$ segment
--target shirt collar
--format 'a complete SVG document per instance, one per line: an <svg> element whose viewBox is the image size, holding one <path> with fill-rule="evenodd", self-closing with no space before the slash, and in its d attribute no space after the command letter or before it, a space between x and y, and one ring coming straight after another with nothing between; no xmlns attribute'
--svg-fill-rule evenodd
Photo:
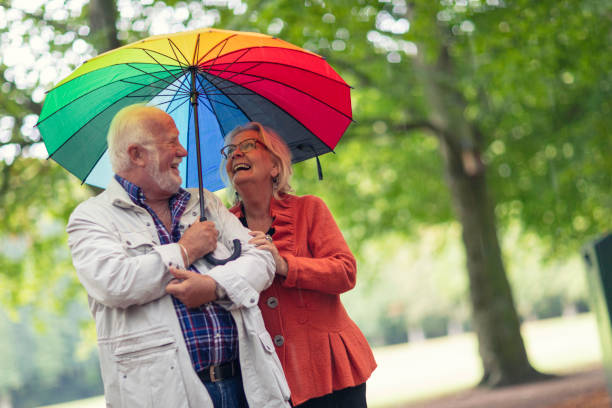
<svg viewBox="0 0 612 408"><path fill-rule="evenodd" d="M115 178L118 182L124 189L127 193L133 203L141 207L145 207L145 202L146 198L142 190L142 188L116 174L115 173ZM177 201L187 203L192 195L187 191L182 188L179 188L179 191L171 197L169 201L172 208L173 204Z"/></svg>

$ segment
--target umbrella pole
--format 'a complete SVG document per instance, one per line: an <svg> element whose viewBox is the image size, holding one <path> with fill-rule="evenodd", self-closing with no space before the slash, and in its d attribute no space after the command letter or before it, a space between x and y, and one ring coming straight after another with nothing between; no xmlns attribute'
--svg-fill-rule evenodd
<svg viewBox="0 0 612 408"><path fill-rule="evenodd" d="M200 143L199 130L198 107L198 97L199 95L196 89L196 75L197 67L193 66L189 68L191 73L191 91L190 100L194 114L194 125L196 145L197 160L198 180L199 201L200 213L200 221L206 221L204 197L203 187L202 168ZM239 239L234 239L233 242L234 246L234 250L231 256L225 259L218 259L212 256L212 253L206 254L204 257L206 261L213 265L223 265L230 261L238 258L241 253L241 243Z"/></svg>
<svg viewBox="0 0 612 408"><path fill-rule="evenodd" d="M196 145L197 157L198 181L200 216L200 221L205 221L206 219L204 213L205 207L204 202L203 185L202 170L201 155L199 131L198 106L198 93L196 90L196 71L195 67L191 67L191 92L190 99L194 115L194 125Z"/></svg>

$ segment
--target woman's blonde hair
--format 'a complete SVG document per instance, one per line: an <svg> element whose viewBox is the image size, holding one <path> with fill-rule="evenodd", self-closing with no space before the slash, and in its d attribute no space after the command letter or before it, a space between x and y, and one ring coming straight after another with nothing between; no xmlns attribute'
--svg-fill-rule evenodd
<svg viewBox="0 0 612 408"><path fill-rule="evenodd" d="M245 131L251 130L256 131L262 143L263 143L271 155L273 160L278 167L279 173L273 180L273 196L277 199L283 199L283 195L292 192L293 190L290 184L290 180L293 172L291 164L292 157L291 152L284 140L272 129L263 125L258 122L250 122L246 124L238 126L228 133L225 138L225 145L230 144L235 136ZM227 174L226 167L227 160L224 156L221 163L221 168L222 178L229 190L230 195L235 194L236 198L235 201L238 202L239 198L237 193Z"/></svg>

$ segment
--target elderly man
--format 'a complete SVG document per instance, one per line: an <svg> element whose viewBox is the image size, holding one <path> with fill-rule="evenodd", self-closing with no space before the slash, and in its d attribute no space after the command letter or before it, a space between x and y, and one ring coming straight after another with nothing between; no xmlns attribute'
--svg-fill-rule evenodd
<svg viewBox="0 0 612 408"><path fill-rule="evenodd" d="M89 296L89 306L96 322L101 368L108 407L248 407L288 407L289 391L269 335L266 331L257 306L259 293L271 284L275 269L272 257L248 244L249 234L213 194L205 191L206 215L209 221L199 222L198 196L180 188L181 177L177 168L187 153L179 141L179 133L171 117L157 108L139 105L124 108L113 118L108 135L109 153L115 176L103 193L80 204L72 214L67 228L74 264L78 275ZM211 266L201 257L210 252L217 258L227 258L234 238L241 239L243 251L240 257L221 266Z"/></svg>

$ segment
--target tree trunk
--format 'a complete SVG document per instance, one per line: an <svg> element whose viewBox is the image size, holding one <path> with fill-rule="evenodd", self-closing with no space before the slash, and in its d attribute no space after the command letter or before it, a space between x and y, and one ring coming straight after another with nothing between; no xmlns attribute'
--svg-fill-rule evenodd
<svg viewBox="0 0 612 408"><path fill-rule="evenodd" d="M488 196L484 169L473 175L466 174L463 156L444 143L442 149L446 167L446 175L457 216L462 226L462 238L465 248L471 300L473 326L478 338L480 356L483 364L484 374L481 383L490 386L499 386L529 381L540 376L529 363L520 331L520 324L513 300L511 289L507 278L500 251L492 202Z"/></svg>
<svg viewBox="0 0 612 408"><path fill-rule="evenodd" d="M118 14L117 6L115 0L90 0L89 5L89 24L91 32L92 43L98 45L98 54L118 47L121 45L118 39L116 25Z"/></svg>
<svg viewBox="0 0 612 408"><path fill-rule="evenodd" d="M437 64L433 66L420 62L427 90L427 96L432 109L430 119L439 134L447 181L451 192L454 209L462 227L462 237L465 248L469 281L473 326L478 338L480 355L484 370L484 375L481 383L492 387L529 381L542 376L529 363L520 331L520 324L502 259L497 234L493 200L488 196L484 165L480 160L480 141L471 125L464 117L466 103L453 86L453 67L447 49L443 45Z"/></svg>

